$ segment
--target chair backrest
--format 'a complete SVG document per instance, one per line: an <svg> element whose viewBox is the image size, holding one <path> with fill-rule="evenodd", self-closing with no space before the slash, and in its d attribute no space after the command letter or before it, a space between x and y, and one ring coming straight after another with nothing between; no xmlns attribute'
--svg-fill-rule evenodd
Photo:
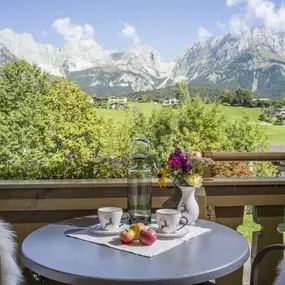
<svg viewBox="0 0 285 285"><path fill-rule="evenodd" d="M285 250L285 245L283 244L274 244L264 248L257 254L252 263L252 265L250 277L250 285L255 285L259 284L258 281L258 277L259 265L265 255L270 252L276 250ZM284 285L285 283L285 262L284 260L279 264L278 269L278 273L279 273L273 285Z"/></svg>
<svg viewBox="0 0 285 285"><path fill-rule="evenodd" d="M15 258L16 254L16 244L14 238L14 233L11 229L10 224L7 223L0 219L0 275L0 279L1 285L21 285L23 280L21 271L17 263Z"/></svg>

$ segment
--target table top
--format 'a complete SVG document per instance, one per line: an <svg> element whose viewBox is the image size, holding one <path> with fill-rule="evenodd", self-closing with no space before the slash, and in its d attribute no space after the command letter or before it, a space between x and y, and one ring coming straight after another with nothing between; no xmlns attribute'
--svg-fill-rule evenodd
<svg viewBox="0 0 285 285"><path fill-rule="evenodd" d="M163 253L151 258L144 257L65 236L65 234L83 229L98 222L97 218L90 216L61 222L41 228L30 234L24 241L21 248L21 257L23 262L28 268L42 276L58 281L73 285L110 284L114 285L131 283L142 284L194 284L212 280L230 273L241 267L249 257L249 250L247 242L241 234L227 227L210 221L198 220L195 225L202 227L211 228L211 232L189 240Z"/></svg>

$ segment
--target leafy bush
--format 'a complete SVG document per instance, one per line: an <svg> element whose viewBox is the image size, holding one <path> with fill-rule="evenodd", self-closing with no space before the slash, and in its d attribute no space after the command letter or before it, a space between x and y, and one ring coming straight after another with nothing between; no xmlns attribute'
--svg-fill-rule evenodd
<svg viewBox="0 0 285 285"><path fill-rule="evenodd" d="M124 124L118 124L111 120L106 122L97 116L95 107L90 102L90 98L75 84L60 77L52 77L35 66L21 60L14 60L5 65L0 71L0 179L34 179L79 178L118 178L125 177L131 162L128 156L131 138L140 137L148 139L151 144L151 150L149 164L161 163L167 159L168 155L174 148L179 147L187 150L238 151L261 151L267 149L267 141L262 127L249 123L246 117L241 123L228 121L219 113L218 105L212 106L208 105L198 96L192 100L186 100L184 105L176 109L168 107L155 110L149 119L133 110L126 110L127 115ZM265 168L259 167L260 174Z"/></svg>

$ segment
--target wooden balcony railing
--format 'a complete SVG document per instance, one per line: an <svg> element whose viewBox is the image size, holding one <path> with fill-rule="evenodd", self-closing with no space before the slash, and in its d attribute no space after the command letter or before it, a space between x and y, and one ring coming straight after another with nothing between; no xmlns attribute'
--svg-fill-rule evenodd
<svg viewBox="0 0 285 285"><path fill-rule="evenodd" d="M277 227L284 222L285 188L285 178L277 177L222 178L209 178L209 170L205 172L206 178L204 184L207 199L206 202L207 206L211 207L214 220L219 223L226 225L236 230L239 225L243 224L244 206L249 205L253 206L253 221L261 226L261 231L253 232L252 241L252 250L251 255L252 260L258 252L265 247L271 244L278 243L283 243L283 234L278 232ZM212 158L215 161L285 161L285 153L274 153L270 152L260 153L230 153L204 152L203 156ZM275 278L276 274L276 267L278 263L283 257L283 252L276 251L269 254L263 259L259 272L259 284L271 284ZM237 271L218 281L219 284L242 284L243 269Z"/></svg>
<svg viewBox="0 0 285 285"><path fill-rule="evenodd" d="M38 228L51 223L71 218L94 214L98 208L107 205L127 208L127 181L123 179L113 180L54 180L22 181L0 181L0 216L12 224L17 233L19 244L30 233ZM235 229L243 223L244 205L253 205L254 222L261 226L261 231L253 232L252 251L251 256L254 257L258 251L270 244L277 243L283 243L283 235L277 231L278 225L283 223L285 199L285 178L277 177L269 178L251 177L247 178L214 178L210 180L205 180L202 188L198 189L197 196L200 209L200 218L205 219L207 205L213 209L213 217L215 221ZM181 197L180 191L171 187L160 188L154 179L152 204L154 209L162 207L176 207ZM285 153L273 154L260 154L254 153L248 154L226 153L215 153L205 152L205 156L211 156L215 161L222 160L236 161L245 160L285 160ZM261 264L260 275L260 285L270 285L275 276L277 263L283 256L281 252L276 251L268 255ZM217 284L236 285L241 285L243 268L223 278L216 280Z"/></svg>

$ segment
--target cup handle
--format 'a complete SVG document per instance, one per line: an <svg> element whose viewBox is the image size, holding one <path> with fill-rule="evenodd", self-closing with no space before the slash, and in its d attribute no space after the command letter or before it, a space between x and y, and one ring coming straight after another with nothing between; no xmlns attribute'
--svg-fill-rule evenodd
<svg viewBox="0 0 285 285"><path fill-rule="evenodd" d="M180 220L184 219L185 220L185 224L184 222L183 225L176 230L178 231L185 227L188 223L188 219L184 216L182 216Z"/></svg>
<svg viewBox="0 0 285 285"><path fill-rule="evenodd" d="M129 213L125 212L123 212L122 217L123 220L124 216L125 215L128 222L129 222L131 217ZM123 224L122 222L121 224Z"/></svg>

